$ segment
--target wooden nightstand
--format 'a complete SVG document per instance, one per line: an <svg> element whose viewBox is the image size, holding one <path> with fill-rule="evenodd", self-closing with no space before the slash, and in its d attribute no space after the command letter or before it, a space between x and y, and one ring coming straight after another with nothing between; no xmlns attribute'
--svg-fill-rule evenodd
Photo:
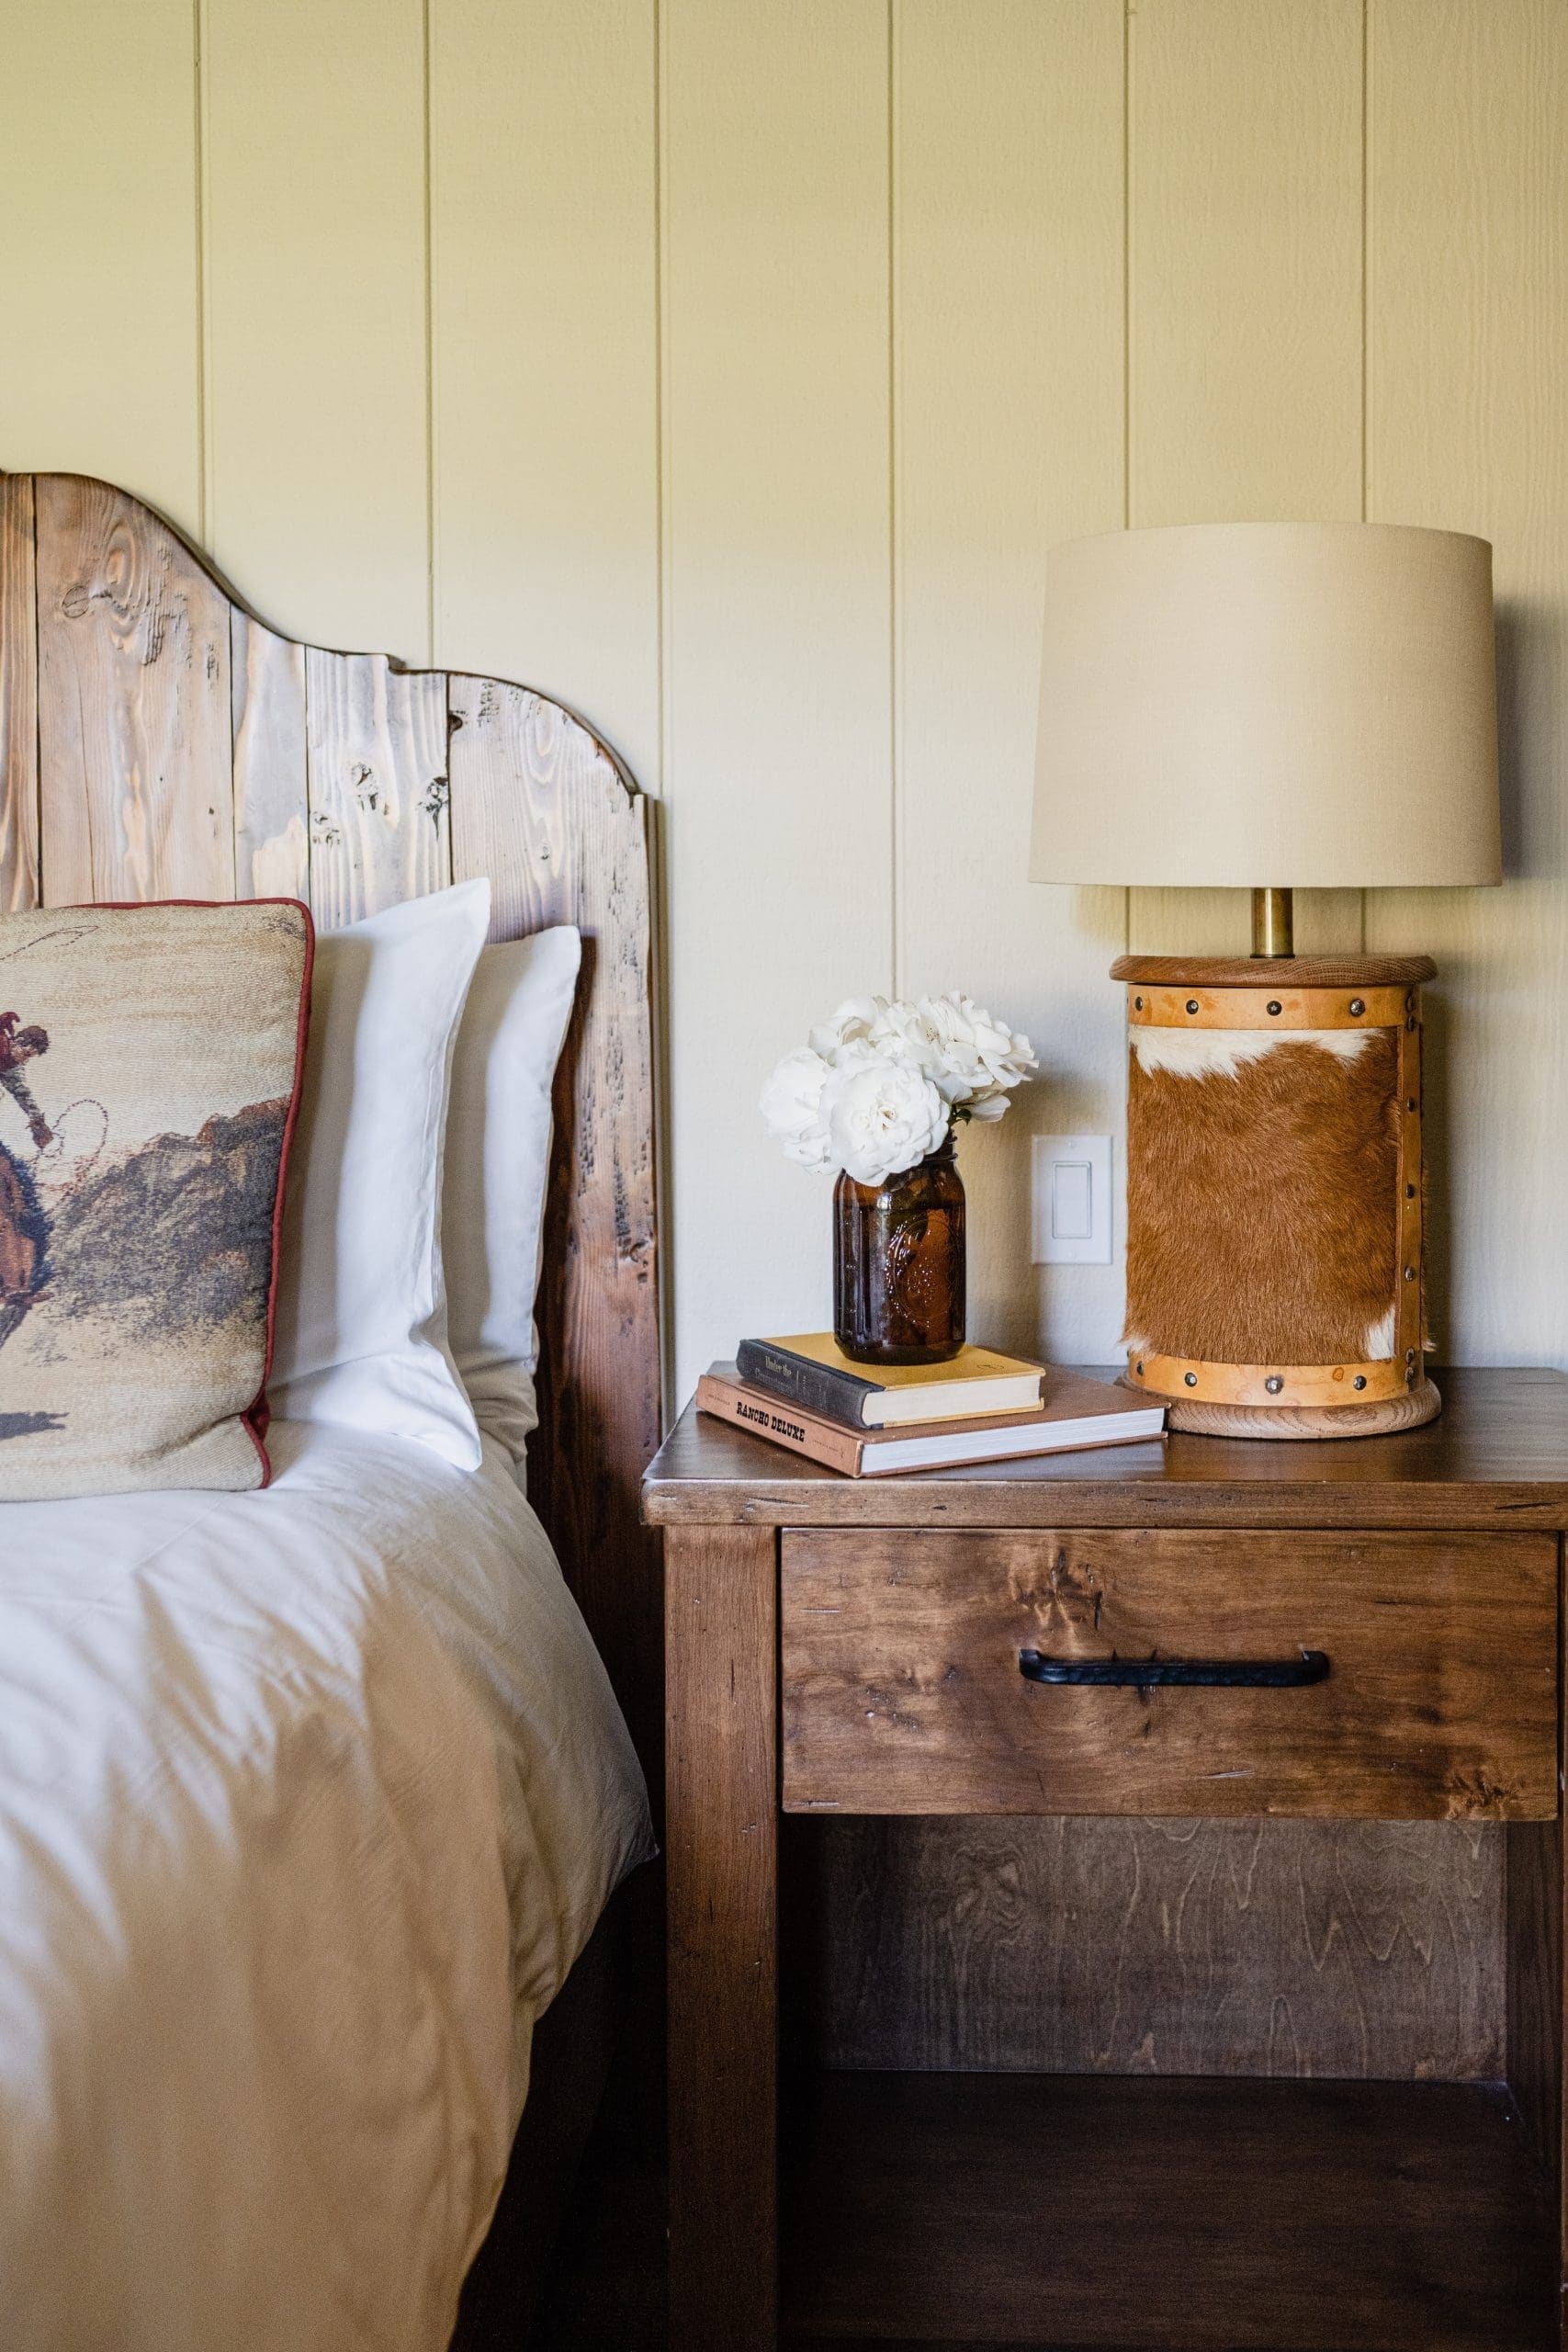
<svg viewBox="0 0 1568 2352"><path fill-rule="evenodd" d="M1397 1438L1281 1445L1193 1437L918 1479L849 1482L688 1411L647 1474L645 1514L665 1531L668 1695L671 2352L756 2352L781 2340L816 2345L1258 2347L1259 2352L1432 2352L1558 2346L1563 2258L1560 1577L1568 1511L1568 1377L1544 1371L1442 1374L1443 1419ZM1377 1822L1436 1825L1419 1838L1497 1841L1495 1873L1476 1900L1475 1975L1493 1987L1492 2079L1427 2080L1311 2078L1304 2061L1190 2072L827 2072L803 2058L780 2070L780 1815L1257 1818L1262 1836L1346 1835ZM1208 1667L1241 1680L1105 1681L1149 1659Z"/></svg>

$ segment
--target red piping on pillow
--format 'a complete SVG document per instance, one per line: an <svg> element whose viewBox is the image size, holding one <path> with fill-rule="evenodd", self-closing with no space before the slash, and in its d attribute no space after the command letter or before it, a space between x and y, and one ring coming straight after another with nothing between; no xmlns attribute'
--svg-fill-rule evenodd
<svg viewBox="0 0 1568 2352"><path fill-rule="evenodd" d="M286 1189L289 1159L300 1105L310 1010L315 940L313 919L305 901L281 899L266 902L299 906L305 922L305 958L300 989L293 1090L285 1123L275 1199L263 1372L257 1396L243 1419L262 1462L264 1488L271 1483L272 1466L265 1442L271 1417L266 1389L274 1351Z"/></svg>
<svg viewBox="0 0 1568 2352"><path fill-rule="evenodd" d="M271 1484L272 1467L265 1439L271 1417L266 1390L273 1358L280 1267L281 1238L288 1167L301 1100L305 1057L310 1021L315 941L313 919L309 905L295 897L272 896L252 899L223 901L180 899L153 901L85 901L92 910L136 911L162 907L281 906L298 909L305 920L305 954L298 1018L293 1088L286 1118L275 1195L271 1241L271 1258L262 1379L254 1398L239 1417L254 1445L262 1467L262 1489Z"/></svg>

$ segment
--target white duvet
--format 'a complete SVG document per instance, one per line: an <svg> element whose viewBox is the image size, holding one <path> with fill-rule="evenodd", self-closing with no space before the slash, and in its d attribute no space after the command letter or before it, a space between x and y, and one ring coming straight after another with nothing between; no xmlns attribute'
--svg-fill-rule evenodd
<svg viewBox="0 0 1568 2352"><path fill-rule="evenodd" d="M274 1486L244 1496L175 1494L0 1506L0 2344L6 2352L327 2352L446 2345L463 2274L489 2221L525 2092L531 2035L622 1873L649 1849L643 1784L603 1670L542 1533L492 1446L479 1473L453 1469L425 1449L284 1423L273 1427Z"/></svg>

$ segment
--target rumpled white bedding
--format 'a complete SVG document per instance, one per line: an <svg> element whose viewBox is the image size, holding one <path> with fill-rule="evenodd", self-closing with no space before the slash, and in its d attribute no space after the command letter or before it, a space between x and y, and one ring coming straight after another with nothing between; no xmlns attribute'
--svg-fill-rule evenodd
<svg viewBox="0 0 1568 2352"><path fill-rule="evenodd" d="M6 2352L432 2352L448 2341L462 2275L488 2224L525 2090L531 2033L625 1870L650 1849L643 1783L603 1669L542 1532L492 1444L479 1473L461 1472L420 1446L277 1422L271 1489L244 1495L166 1494L0 1506L0 2343Z"/></svg>

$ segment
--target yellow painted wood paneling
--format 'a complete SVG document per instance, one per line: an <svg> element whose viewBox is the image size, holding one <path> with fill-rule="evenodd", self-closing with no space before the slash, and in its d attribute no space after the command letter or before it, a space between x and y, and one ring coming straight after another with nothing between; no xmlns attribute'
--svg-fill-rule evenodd
<svg viewBox="0 0 1568 2352"><path fill-rule="evenodd" d="M103 6L103 0L34 0L5 8L0 53L0 469L96 473L138 493L192 532L201 529L196 74L192 0L139 0L135 7Z"/></svg>
<svg viewBox="0 0 1568 2352"><path fill-rule="evenodd" d="M429 593L423 27L421 0L204 0L209 494L213 550L262 616L295 638L330 646L429 659Z"/></svg>
<svg viewBox="0 0 1568 2352"><path fill-rule="evenodd" d="M1192 521L1359 518L1361 509L1361 154L1362 11L1358 0L1141 0L1130 21L1130 522L1141 526ZM1247 899L1237 892L1134 891L1129 922L1133 945L1168 952L1246 952ZM1360 946L1359 894L1303 894L1296 907L1300 951Z"/></svg>
<svg viewBox="0 0 1568 2352"><path fill-rule="evenodd" d="M891 834L888 372L887 27L882 0L803 0L739 10L724 0L664 0L662 21L665 531L673 1211L679 1393L744 1332L820 1328L829 1306L829 1185L787 1163L762 1130L756 1097L769 1066L846 993L889 986Z"/></svg>
<svg viewBox="0 0 1568 2352"><path fill-rule="evenodd" d="M1122 1129L1122 1004L1106 967L1124 944L1125 892L1031 885L1026 872L1044 551L1051 541L1120 526L1123 504L1123 10L1119 0L979 0L957 12L942 0L900 0L896 16L894 156L899 986L909 993L964 987L1034 1039L1043 1073L998 1125L966 1129L959 1151L970 1204L970 1333L978 1340L1081 1361L1115 1352L1122 1308L1121 1266L1030 1270L1031 1134Z"/></svg>
<svg viewBox="0 0 1568 2352"><path fill-rule="evenodd" d="M438 659L546 685L612 740L646 787L656 788L659 772L659 458L655 0L547 0L521 11L508 0L434 0L432 10L432 199L435 506L435 648Z"/></svg>
<svg viewBox="0 0 1568 2352"><path fill-rule="evenodd" d="M1568 1139L1568 13L1559 0L1373 0L1371 74L1369 474L1372 518L1472 530L1495 542L1506 882L1497 890L1369 894L1370 941L1380 950L1416 946L1438 958L1440 978L1428 993L1426 1135L1433 1170L1432 1317L1441 1352L1458 1361L1568 1361L1568 1229L1560 1203Z"/></svg>

